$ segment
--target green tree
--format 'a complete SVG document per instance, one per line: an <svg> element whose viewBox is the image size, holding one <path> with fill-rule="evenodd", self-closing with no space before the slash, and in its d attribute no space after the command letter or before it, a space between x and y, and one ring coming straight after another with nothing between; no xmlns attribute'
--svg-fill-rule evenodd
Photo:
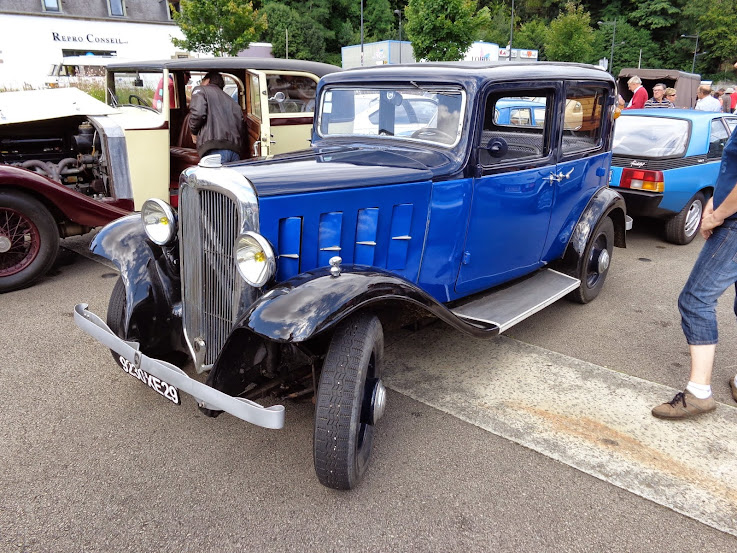
<svg viewBox="0 0 737 553"><path fill-rule="evenodd" d="M494 43L504 47L508 44L510 36L510 23L511 11L509 8L511 4L498 3L485 6L478 13L483 15L484 21L479 30L478 40Z"/></svg>
<svg viewBox="0 0 737 553"><path fill-rule="evenodd" d="M538 59L545 59L545 41L547 36L548 28L547 24L543 19L535 18L523 24L518 31L515 32L513 42L513 48L520 48L525 49L538 50Z"/></svg>
<svg viewBox="0 0 737 553"><path fill-rule="evenodd" d="M270 2L265 5L263 10L269 23L268 28L264 34L264 39L272 44L272 51L275 57L321 61L325 60L325 42L322 28L311 18L305 17L291 7L279 2ZM287 55L287 40L289 50Z"/></svg>
<svg viewBox="0 0 737 553"><path fill-rule="evenodd" d="M364 31L366 35L366 42L378 41L394 39L398 39L398 22L397 17L392 11L389 0L365 0L364 27Z"/></svg>
<svg viewBox="0 0 737 553"><path fill-rule="evenodd" d="M212 53L216 56L228 55L235 56L240 51L247 48L251 42L261 36L267 27L266 18L253 8L252 3L245 0L181 0L179 12L172 10L174 19L185 36L184 40L172 38L172 43L176 46L187 50L204 53Z"/></svg>
<svg viewBox="0 0 737 553"><path fill-rule="evenodd" d="M412 43L415 59L426 59L430 61L449 61L461 59L476 37L483 18L476 13L477 4L476 0L410 0L405 11L407 21L406 28L407 36Z"/></svg>
<svg viewBox="0 0 737 553"><path fill-rule="evenodd" d="M594 37L593 30L590 25L590 15L582 6L570 0L565 6L563 11L551 22L544 45L547 58L551 60L575 62L586 62L590 61L594 52Z"/></svg>
<svg viewBox="0 0 737 553"><path fill-rule="evenodd" d="M723 64L727 64L731 70L732 64L737 57L737 43L731 39L737 26L737 7L734 0L714 0L707 5L705 10L698 19L698 24L700 45L699 50L704 51L702 64L700 64L697 56L697 67L701 66L705 72L712 73L718 72ZM695 45L693 39L690 44Z"/></svg>
<svg viewBox="0 0 737 553"><path fill-rule="evenodd" d="M663 66L663 54L668 51L651 39L650 33L647 29L633 26L621 18L616 20L616 27L614 55L612 71L612 75L617 75L622 68L627 67L658 68ZM594 49L592 63L601 58L609 58L611 53L613 25L606 25L599 28L595 33Z"/></svg>

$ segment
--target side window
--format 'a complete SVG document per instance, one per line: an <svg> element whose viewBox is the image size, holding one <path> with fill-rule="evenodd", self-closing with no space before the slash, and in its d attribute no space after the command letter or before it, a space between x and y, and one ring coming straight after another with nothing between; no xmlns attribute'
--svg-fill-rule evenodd
<svg viewBox="0 0 737 553"><path fill-rule="evenodd" d="M523 90L512 94L508 92L492 94L488 97L485 107L485 114L481 140L480 161L483 166L505 165L510 162L522 161L527 162L546 158L550 152L549 128L545 114L553 104L554 90L547 91L538 89L534 91Z"/></svg>
<svg viewBox="0 0 737 553"><path fill-rule="evenodd" d="M297 113L314 112L315 103L316 81L305 75L292 75L270 74L267 78L267 87L269 98L269 113Z"/></svg>
<svg viewBox="0 0 737 553"><path fill-rule="evenodd" d="M731 117L726 117L725 120L727 124L729 131L730 136L731 134L737 126L737 118Z"/></svg>
<svg viewBox="0 0 737 553"><path fill-rule="evenodd" d="M717 158L721 158L723 150L729 136L728 132L721 119L714 119L711 123L711 127L709 147L708 151L707 158L712 159Z"/></svg>
<svg viewBox="0 0 737 553"><path fill-rule="evenodd" d="M109 15L112 16L122 17L125 16L125 7L124 0L108 0Z"/></svg>
<svg viewBox="0 0 737 553"><path fill-rule="evenodd" d="M602 146L602 136L603 120L608 92L607 88L600 88L593 86L584 86L574 85L567 88L562 149L564 154L594 149Z"/></svg>
<svg viewBox="0 0 737 553"><path fill-rule="evenodd" d="M50 12L61 12L61 0L42 0L42 5L43 11Z"/></svg>
<svg viewBox="0 0 737 553"><path fill-rule="evenodd" d="M256 118L262 120L261 104L259 90L259 80L257 75L251 74L249 76L249 96L250 114Z"/></svg>

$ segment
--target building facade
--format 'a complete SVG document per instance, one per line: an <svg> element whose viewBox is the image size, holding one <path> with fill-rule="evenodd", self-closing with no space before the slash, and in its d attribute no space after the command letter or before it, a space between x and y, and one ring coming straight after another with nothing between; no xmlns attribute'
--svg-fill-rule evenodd
<svg viewBox="0 0 737 553"><path fill-rule="evenodd" d="M189 54L174 47L170 39L184 37L172 18L171 9L177 9L178 0L170 3L165 0L0 0L0 89L40 88L47 85L52 68L63 64L64 58L84 56L112 57L122 60L165 59Z"/></svg>

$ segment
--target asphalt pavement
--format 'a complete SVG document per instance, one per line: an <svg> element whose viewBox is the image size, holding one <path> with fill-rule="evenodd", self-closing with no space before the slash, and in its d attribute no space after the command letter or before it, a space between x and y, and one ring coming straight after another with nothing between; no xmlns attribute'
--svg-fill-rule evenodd
<svg viewBox="0 0 737 553"><path fill-rule="evenodd" d="M646 415L651 402L668 399L686 383L688 359L674 302L701 244L679 247L666 244L641 225L628 235L629 249L615 251L610 275L601 296L586 307L561 301L490 342L471 339L443 325L387 336L388 408L377 432L371 466L361 486L350 492L329 491L318 483L312 467L312 403L287 402L287 425L280 432L254 427L227 415L212 420L200 414L189 396L177 407L150 391L117 367L108 352L74 326L71 309L78 302L88 303L92 311L103 316L117 274L109 267L71 253L71 260L32 288L0 295L0 397L5 399L0 424L0 552L92 552L367 551L643 552L669 550L734 551L737 544L729 526L731 513L718 522L696 512L690 504L669 504L660 498L691 497L682 482L712 493L692 500L703 505L716 500L735 501L734 459L720 457L737 446L730 434L737 417L725 380L736 371L737 329L732 312L733 291L726 294L719 306L721 336L713 390L720 407L714 414L666 428L669 455L679 451L679 440L704 441L707 451L686 448L677 462L690 463L709 456L721 462L690 478L688 463L681 481L662 479L674 469L666 460L646 471L629 462L643 444L653 456L664 450L649 442L653 423ZM581 465L571 435L586 435L609 455ZM624 414L590 422L598 432L592 440L589 419L598 406L619 406ZM545 426L530 426L534 407Z"/></svg>

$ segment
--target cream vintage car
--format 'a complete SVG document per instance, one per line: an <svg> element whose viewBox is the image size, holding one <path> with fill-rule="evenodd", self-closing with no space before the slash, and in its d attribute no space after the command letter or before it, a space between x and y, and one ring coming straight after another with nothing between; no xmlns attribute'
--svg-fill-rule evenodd
<svg viewBox="0 0 737 553"><path fill-rule="evenodd" d="M0 293L28 286L47 272L55 260L60 238L81 234L141 208L145 200L155 197L177 206L179 174L185 169L200 162L188 128L188 94L207 71L218 70L226 77L227 90L241 107L249 135L241 153L241 158L261 157L308 148L313 119L315 90L321 76L339 69L335 66L313 62L267 58L200 58L108 64L105 83L106 103L101 102L75 88L0 93Z"/></svg>

